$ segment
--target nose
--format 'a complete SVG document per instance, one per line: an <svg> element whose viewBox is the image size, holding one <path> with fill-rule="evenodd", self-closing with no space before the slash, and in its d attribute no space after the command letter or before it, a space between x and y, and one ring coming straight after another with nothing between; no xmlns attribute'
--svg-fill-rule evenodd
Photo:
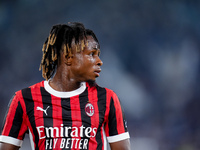
<svg viewBox="0 0 200 150"><path fill-rule="evenodd" d="M103 64L102 60L98 57L97 61L97 65L100 66L104 65Z"/></svg>

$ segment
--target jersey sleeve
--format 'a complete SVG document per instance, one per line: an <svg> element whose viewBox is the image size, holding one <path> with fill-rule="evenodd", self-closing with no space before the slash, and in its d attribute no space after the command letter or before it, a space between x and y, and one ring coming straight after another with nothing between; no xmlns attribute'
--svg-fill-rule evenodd
<svg viewBox="0 0 200 150"><path fill-rule="evenodd" d="M130 138L130 136L128 132L127 126L127 122L125 118L124 112L121 105L119 100L117 96L113 91L111 94L109 106L109 112L107 121L104 128L105 132L105 133L107 137L108 142L111 143L123 140Z"/></svg>
<svg viewBox="0 0 200 150"><path fill-rule="evenodd" d="M25 116L23 111L22 106L17 95L14 95L10 102L5 118L3 127L2 132L0 136L0 142L8 143L16 146L21 147L23 139L24 139L25 133L26 133L28 129L26 124L25 121Z"/></svg>

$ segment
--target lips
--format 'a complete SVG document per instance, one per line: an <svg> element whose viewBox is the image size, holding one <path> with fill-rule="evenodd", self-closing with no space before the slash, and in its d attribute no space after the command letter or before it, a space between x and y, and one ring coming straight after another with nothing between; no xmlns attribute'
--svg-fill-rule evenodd
<svg viewBox="0 0 200 150"><path fill-rule="evenodd" d="M100 75L101 69L98 69L94 71L94 72L98 78Z"/></svg>

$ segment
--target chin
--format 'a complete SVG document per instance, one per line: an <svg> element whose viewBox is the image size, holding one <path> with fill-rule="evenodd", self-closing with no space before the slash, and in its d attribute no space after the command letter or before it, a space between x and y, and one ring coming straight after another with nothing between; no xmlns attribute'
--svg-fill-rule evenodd
<svg viewBox="0 0 200 150"><path fill-rule="evenodd" d="M96 86L96 80L89 80L87 81L90 86Z"/></svg>

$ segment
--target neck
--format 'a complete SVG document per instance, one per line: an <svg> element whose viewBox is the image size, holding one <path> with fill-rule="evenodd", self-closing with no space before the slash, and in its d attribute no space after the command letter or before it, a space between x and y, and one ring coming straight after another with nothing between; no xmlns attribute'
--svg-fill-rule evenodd
<svg viewBox="0 0 200 150"><path fill-rule="evenodd" d="M77 89L81 86L81 82L77 82L76 80L70 78L66 75L63 72L62 74L56 73L52 79L50 79L49 84L54 90L59 91L65 92L72 91Z"/></svg>

